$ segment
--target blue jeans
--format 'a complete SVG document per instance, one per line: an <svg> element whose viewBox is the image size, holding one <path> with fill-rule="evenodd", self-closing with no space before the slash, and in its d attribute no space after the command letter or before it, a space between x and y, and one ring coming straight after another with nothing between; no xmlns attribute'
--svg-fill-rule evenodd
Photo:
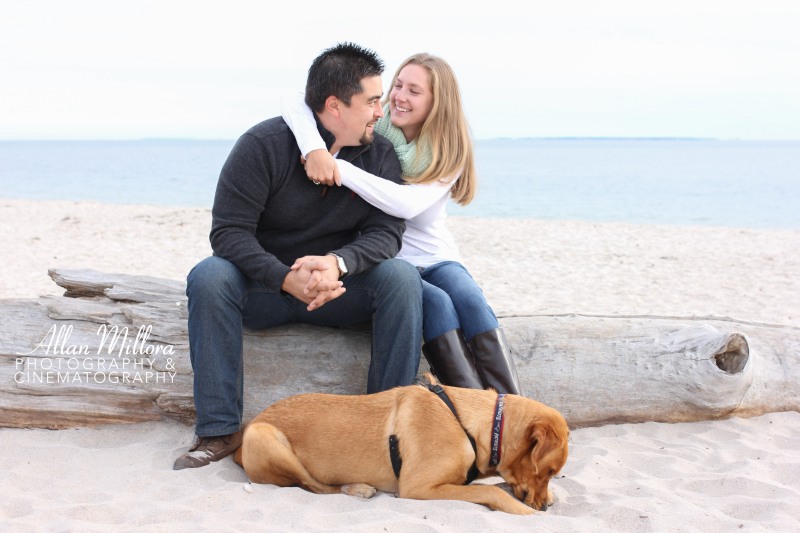
<svg viewBox="0 0 800 533"><path fill-rule="evenodd" d="M253 329L262 329L289 323L304 323L325 326L345 326L373 320L372 356L369 370L367 392L371 393L413 383L418 370L422 331L422 310L421 281L417 271L407 262L396 259L386 260L365 272L344 278L345 294L311 312L306 310L306 304L284 292L275 292L248 278L233 263L218 257L210 257L197 264L187 277L188 323L191 361L194 372L194 397L197 414L196 433L200 437L230 434L239 430L243 414L243 326Z"/></svg>
<svg viewBox="0 0 800 533"><path fill-rule="evenodd" d="M463 265L453 261L445 261L426 268L419 269L423 282L423 331L425 343L451 330L460 328L467 341L471 340L475 335L499 328L499 324L481 289Z"/></svg>

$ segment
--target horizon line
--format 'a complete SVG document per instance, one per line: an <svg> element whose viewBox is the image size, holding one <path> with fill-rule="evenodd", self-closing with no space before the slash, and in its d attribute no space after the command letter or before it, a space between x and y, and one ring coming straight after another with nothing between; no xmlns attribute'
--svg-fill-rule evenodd
<svg viewBox="0 0 800 533"><path fill-rule="evenodd" d="M494 137L474 138L474 142L487 141L566 140L617 141L730 141L753 142L800 142L800 139L762 138L720 137L680 136L600 136L593 135L587 136L567 136L548 136ZM129 142L235 142L236 138L169 137L168 137L122 137L118 138L82 138L78 139L56 138L0 138L0 142Z"/></svg>

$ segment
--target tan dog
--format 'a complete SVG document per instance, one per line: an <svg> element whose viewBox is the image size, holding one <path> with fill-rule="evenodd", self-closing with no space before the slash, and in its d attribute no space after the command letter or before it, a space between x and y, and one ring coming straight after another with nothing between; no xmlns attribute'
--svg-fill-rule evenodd
<svg viewBox="0 0 800 533"><path fill-rule="evenodd" d="M564 465L568 452L568 426L559 412L543 404L517 395L500 395L490 390L478 390L439 386L434 382L428 386L414 385L369 395L348 396L323 394L303 394L281 400L260 413L246 428L241 448L236 452L235 461L243 466L251 481L286 486L299 486L316 493L343 493L369 498L378 490L413 499L445 499L469 501L514 514L533 514L535 509L544 510L553 502L548 482ZM510 485L519 501L501 488L493 485L465 485L471 469L477 466L472 472L478 478L499 475ZM456 416L438 391L443 391L457 412Z"/></svg>

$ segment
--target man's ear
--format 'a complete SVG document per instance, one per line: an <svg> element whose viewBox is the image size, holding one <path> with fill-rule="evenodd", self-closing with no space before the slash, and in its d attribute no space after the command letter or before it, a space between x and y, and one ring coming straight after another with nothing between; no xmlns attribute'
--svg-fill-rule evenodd
<svg viewBox="0 0 800 533"><path fill-rule="evenodd" d="M327 97L325 101L325 108L326 112L330 113L337 118L339 116L340 108L341 103L336 96L332 95Z"/></svg>

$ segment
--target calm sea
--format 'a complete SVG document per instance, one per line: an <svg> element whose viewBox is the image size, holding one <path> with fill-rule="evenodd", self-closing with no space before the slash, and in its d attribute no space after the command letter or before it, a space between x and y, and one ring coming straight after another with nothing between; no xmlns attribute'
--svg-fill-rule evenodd
<svg viewBox="0 0 800 533"><path fill-rule="evenodd" d="M484 140L476 143L480 187L477 198L469 207L450 206L451 215L582 220L685 225L713 225L756 228L800 228L800 142L773 142L661 139L526 139L522 140ZM0 198L85 200L126 204L149 204L211 207L218 173L234 141L146 140L138 141L0 141Z"/></svg>

